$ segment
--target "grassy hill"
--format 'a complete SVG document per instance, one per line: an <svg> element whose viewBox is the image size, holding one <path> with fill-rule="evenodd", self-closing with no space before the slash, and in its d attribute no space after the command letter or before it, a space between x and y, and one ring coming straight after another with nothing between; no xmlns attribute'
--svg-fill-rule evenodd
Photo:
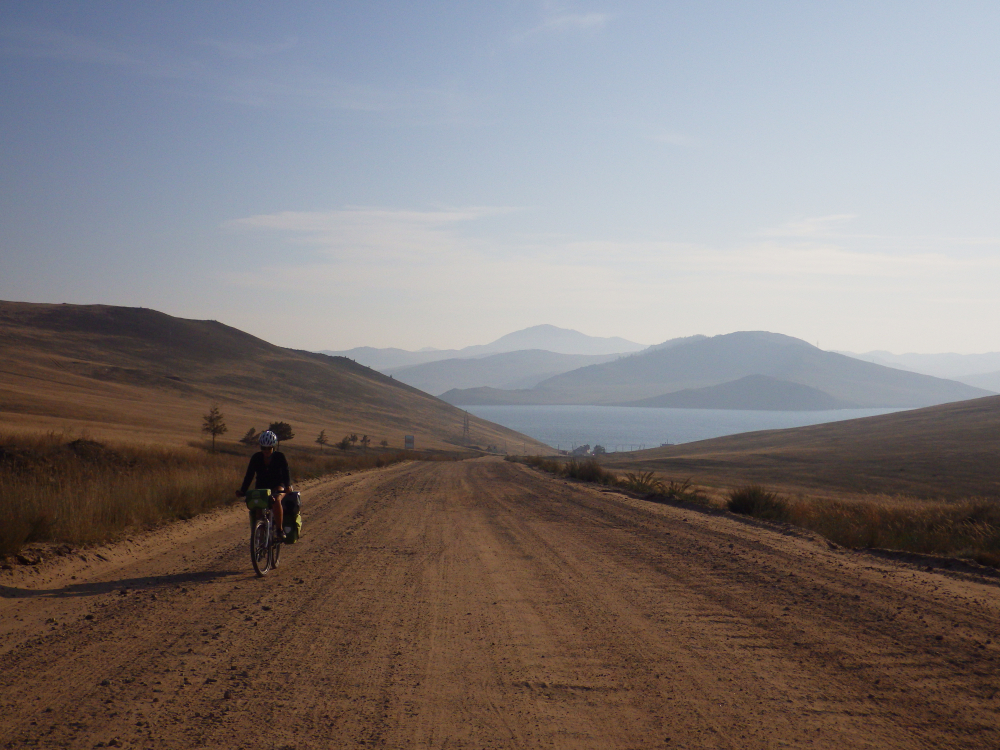
<svg viewBox="0 0 1000 750"><path fill-rule="evenodd" d="M1000 497L1000 395L893 414L784 430L755 432L638 452L629 456L612 456L602 463L618 469L656 471L671 477L695 477L697 481L731 486L755 482L791 490L799 489L810 492L886 493L928 498Z"/></svg>
<svg viewBox="0 0 1000 750"><path fill-rule="evenodd" d="M350 432L371 435L374 445L386 438L392 447L402 447L403 435L414 434L419 448L452 448L462 444L465 413L416 389L344 358L282 348L218 322L180 319L153 310L95 305L84 306L0 302L0 412L6 429L85 431L95 437L169 443L199 438L202 416L214 402L220 405L230 431L224 438L234 441L252 427L261 429L275 419L291 423L296 432L295 444L311 444L322 428L333 441ZM546 447L506 428L469 416L471 442L478 444L526 443L530 450L545 451Z"/></svg>

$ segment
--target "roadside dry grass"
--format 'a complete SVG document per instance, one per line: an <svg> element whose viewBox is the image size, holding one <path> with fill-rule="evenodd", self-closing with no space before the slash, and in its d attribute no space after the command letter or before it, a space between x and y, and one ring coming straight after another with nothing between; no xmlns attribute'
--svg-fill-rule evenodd
<svg viewBox="0 0 1000 750"><path fill-rule="evenodd" d="M708 499L702 490L693 486L690 480L665 482L655 476L654 472L626 472L623 476L604 468L596 459L588 459L581 461L573 459L566 461L534 456L508 456L507 460L521 462L553 474L579 480L623 489L640 494L652 499L673 499L704 504L708 504Z"/></svg>
<svg viewBox="0 0 1000 750"><path fill-rule="evenodd" d="M112 540L135 528L147 528L166 521L190 518L209 509L237 502L234 493L243 477L251 450L226 446L213 454L197 446L177 447L100 443L83 437L72 439L62 433L0 435L0 555L17 554L24 545L35 542L48 543L89 544ZM295 482L337 472L369 469L409 460L454 460L458 455L438 455L404 451L352 453L335 456L293 449L289 458Z"/></svg>
<svg viewBox="0 0 1000 750"><path fill-rule="evenodd" d="M620 476L592 459L581 462L529 457L511 458L554 474L632 491L654 500L673 499L696 503L770 521L784 522L811 531L840 546L855 549L880 549L963 558L1000 568L1000 501L980 498L954 499L927 499L885 494L865 494L837 499L783 495L759 484L749 484L738 487L721 496L692 485L690 480L679 481L662 479L653 472L627 472Z"/></svg>
<svg viewBox="0 0 1000 750"><path fill-rule="evenodd" d="M975 498L960 500L931 500L882 495L871 495L860 498L833 500L819 500L803 497L786 499L788 522L815 532L835 543L850 548L877 548L964 558L995 567L1000 567L1000 501Z"/></svg>

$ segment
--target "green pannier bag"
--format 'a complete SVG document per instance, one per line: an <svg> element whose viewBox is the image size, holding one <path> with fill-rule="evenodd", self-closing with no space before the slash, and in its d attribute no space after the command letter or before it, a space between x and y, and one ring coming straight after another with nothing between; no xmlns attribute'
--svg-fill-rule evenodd
<svg viewBox="0 0 1000 750"><path fill-rule="evenodd" d="M299 492L292 491L286 494L282 500L283 514L283 522L285 537L285 543L290 544L296 543L301 535L302 526L301 505L301 497Z"/></svg>
<svg viewBox="0 0 1000 750"><path fill-rule="evenodd" d="M302 524L302 518L300 513L295 518L291 526L288 525L288 520L285 521L284 531L286 536L285 541L286 544L293 544L297 542L301 536Z"/></svg>
<svg viewBox="0 0 1000 750"><path fill-rule="evenodd" d="M255 489L247 492L245 499L248 510L261 509L267 509L271 507L271 489Z"/></svg>

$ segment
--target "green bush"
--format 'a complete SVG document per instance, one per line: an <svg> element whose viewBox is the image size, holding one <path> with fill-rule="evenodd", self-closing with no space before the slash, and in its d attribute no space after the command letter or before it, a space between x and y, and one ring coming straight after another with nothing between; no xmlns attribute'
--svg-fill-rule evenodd
<svg viewBox="0 0 1000 750"><path fill-rule="evenodd" d="M654 471L644 472L637 473L626 472L624 479L620 480L621 486L634 492L650 495L667 495L666 488L663 482L655 478Z"/></svg>
<svg viewBox="0 0 1000 750"><path fill-rule="evenodd" d="M603 469L595 459L591 458L581 462L574 459L565 464L565 472L566 476L586 482L608 485L613 485L617 484L617 478L613 473Z"/></svg>
<svg viewBox="0 0 1000 750"><path fill-rule="evenodd" d="M735 513L770 520L782 521L789 518L789 507L787 502L776 493L768 490L761 485L751 484L732 490L729 494L727 506L729 510Z"/></svg>

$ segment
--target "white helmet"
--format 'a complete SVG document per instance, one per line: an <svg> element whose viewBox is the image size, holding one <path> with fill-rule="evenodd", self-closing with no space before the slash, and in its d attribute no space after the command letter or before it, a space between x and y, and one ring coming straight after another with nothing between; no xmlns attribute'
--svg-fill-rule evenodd
<svg viewBox="0 0 1000 750"><path fill-rule="evenodd" d="M262 432L259 438L259 443L261 447L274 447L278 441L276 434L270 430Z"/></svg>

